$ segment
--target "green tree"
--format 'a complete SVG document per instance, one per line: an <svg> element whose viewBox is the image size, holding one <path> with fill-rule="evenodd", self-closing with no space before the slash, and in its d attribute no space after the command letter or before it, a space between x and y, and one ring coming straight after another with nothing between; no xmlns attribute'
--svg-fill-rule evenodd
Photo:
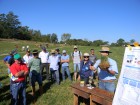
<svg viewBox="0 0 140 105"><path fill-rule="evenodd" d="M50 38L52 44L53 43L57 43L58 41L57 35L54 33L53 33Z"/></svg>
<svg viewBox="0 0 140 105"><path fill-rule="evenodd" d="M125 44L125 40L121 38L117 40L117 45L120 46L126 45Z"/></svg>
<svg viewBox="0 0 140 105"><path fill-rule="evenodd" d="M131 39L130 42L130 44L133 44L135 41L135 39Z"/></svg>
<svg viewBox="0 0 140 105"><path fill-rule="evenodd" d="M62 34L61 39L62 42L65 42L70 39L71 35L72 34L67 33L63 33L65 34Z"/></svg>
<svg viewBox="0 0 140 105"><path fill-rule="evenodd" d="M20 23L18 19L18 17L16 14L15 16L13 12L9 12L6 16L6 14L0 14L0 29L1 27L0 31L0 35L1 33L0 37L5 38L15 38L15 36L17 33L17 29L20 25Z"/></svg>

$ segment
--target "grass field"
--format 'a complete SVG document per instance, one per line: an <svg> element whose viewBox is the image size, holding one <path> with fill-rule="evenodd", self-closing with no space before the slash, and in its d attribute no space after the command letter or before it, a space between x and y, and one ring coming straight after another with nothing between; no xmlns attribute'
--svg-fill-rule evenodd
<svg viewBox="0 0 140 105"><path fill-rule="evenodd" d="M31 95L30 96L31 90L31 89L28 83L27 85L26 91L27 95L27 104L30 105L73 105L73 95L70 87L71 83L67 77L66 81L61 82L61 83L59 86L55 84L52 84L46 80L43 80L43 86L44 92L43 90L43 95L40 96L38 90L38 86L36 83L36 98L35 96L36 101L33 101L33 99ZM0 105L8 105L10 104L10 100L11 98L9 92L9 79L7 75L7 68L5 64L4 66L3 59L11 50L15 48L15 45L18 45L18 52L23 56L25 53L25 51L21 51L21 47L29 45L31 50L37 49L40 51L42 50L38 47L35 45L43 44L43 43L27 41L13 40L0 40L0 81L3 85L3 86L0 90ZM111 47L111 51L114 52L110 54L110 57L117 61L118 65L119 73L121 68L124 52L124 47ZM91 48L93 48L95 49L95 53L99 59L100 55L99 51L101 48L102 47L86 46L78 46L78 48L82 53L87 52L89 52ZM49 53L51 49L59 48L61 52L64 48L69 54L73 51L73 46L69 46L57 45L50 44L48 48ZM73 65L71 61L70 63L70 71L72 75L73 73ZM82 103L80 104L82 105ZM119 78L119 75L118 76Z"/></svg>

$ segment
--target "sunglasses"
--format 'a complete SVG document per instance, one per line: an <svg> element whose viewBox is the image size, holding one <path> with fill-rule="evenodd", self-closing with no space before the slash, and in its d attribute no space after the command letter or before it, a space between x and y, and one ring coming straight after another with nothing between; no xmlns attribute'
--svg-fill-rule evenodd
<svg viewBox="0 0 140 105"><path fill-rule="evenodd" d="M84 58L89 58L89 56L84 56Z"/></svg>

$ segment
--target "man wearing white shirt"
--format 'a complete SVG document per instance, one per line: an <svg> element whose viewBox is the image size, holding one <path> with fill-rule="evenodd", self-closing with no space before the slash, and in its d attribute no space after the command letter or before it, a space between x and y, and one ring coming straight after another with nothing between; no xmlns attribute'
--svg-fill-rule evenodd
<svg viewBox="0 0 140 105"><path fill-rule="evenodd" d="M53 81L53 78L59 86L60 83L59 74L59 69L58 71L59 67L58 62L59 62L59 58L56 54L55 50L52 50L51 52L51 56L49 56L49 60L48 61L50 64L51 80Z"/></svg>
<svg viewBox="0 0 140 105"><path fill-rule="evenodd" d="M28 68L28 64L29 60L33 58L33 55L31 54L29 48L28 50L27 48L26 53L23 57L23 61L27 66Z"/></svg>
<svg viewBox="0 0 140 105"><path fill-rule="evenodd" d="M44 67L46 70L46 78L48 81L49 77L49 67L48 63L49 53L44 46L43 48L42 46L42 50L39 54L39 58L41 59L41 67L40 72L42 76L43 74Z"/></svg>
<svg viewBox="0 0 140 105"><path fill-rule="evenodd" d="M33 55L31 54L29 49L26 49L26 53L23 57L23 61L27 66L29 71L29 64L28 66L29 61L33 58ZM27 83L27 79L29 75L27 75L25 79Z"/></svg>

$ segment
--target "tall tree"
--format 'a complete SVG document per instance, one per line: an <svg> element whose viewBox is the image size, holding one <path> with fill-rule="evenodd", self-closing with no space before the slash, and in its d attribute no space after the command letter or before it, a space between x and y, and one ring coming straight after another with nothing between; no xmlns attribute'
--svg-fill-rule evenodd
<svg viewBox="0 0 140 105"><path fill-rule="evenodd" d="M65 34L62 34L61 39L61 41L65 42L70 39L71 35L72 34L67 33L63 33Z"/></svg>
<svg viewBox="0 0 140 105"><path fill-rule="evenodd" d="M130 42L130 44L133 44L135 41L135 39L131 39Z"/></svg>
<svg viewBox="0 0 140 105"><path fill-rule="evenodd" d="M51 39L51 43L57 43L58 41L57 35L54 33L53 33L50 38Z"/></svg>
<svg viewBox="0 0 140 105"><path fill-rule="evenodd" d="M117 45L119 46L123 46L125 44L125 40L121 38L117 40Z"/></svg>

